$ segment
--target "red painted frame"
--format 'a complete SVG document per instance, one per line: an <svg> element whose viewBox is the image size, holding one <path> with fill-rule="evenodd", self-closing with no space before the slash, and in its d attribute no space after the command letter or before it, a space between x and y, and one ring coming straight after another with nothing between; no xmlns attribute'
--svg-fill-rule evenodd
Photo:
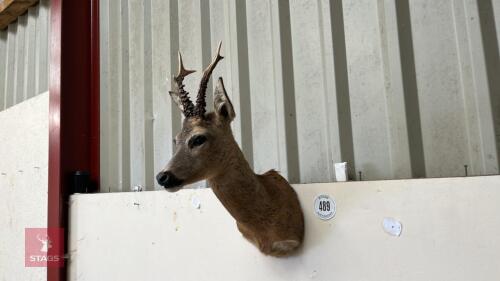
<svg viewBox="0 0 500 281"><path fill-rule="evenodd" d="M50 43L49 104L49 150L48 193L48 227L61 227L65 229L65 237L67 242L68 212L68 201L72 174L78 170L90 171L92 182L97 186L99 182L99 51L99 0L51 0ZM60 268L49 268L47 270L47 281L54 281L66 280L66 267ZM67 243L65 244L65 253L67 253Z"/></svg>

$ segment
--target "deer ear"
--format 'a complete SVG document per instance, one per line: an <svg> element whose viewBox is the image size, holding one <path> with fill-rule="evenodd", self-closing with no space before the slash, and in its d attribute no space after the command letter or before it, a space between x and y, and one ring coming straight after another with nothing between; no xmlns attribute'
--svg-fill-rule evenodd
<svg viewBox="0 0 500 281"><path fill-rule="evenodd" d="M232 121L235 117L235 114L233 106L227 95L226 90L225 90L222 77L219 77L214 93L214 108L216 115L228 121Z"/></svg>

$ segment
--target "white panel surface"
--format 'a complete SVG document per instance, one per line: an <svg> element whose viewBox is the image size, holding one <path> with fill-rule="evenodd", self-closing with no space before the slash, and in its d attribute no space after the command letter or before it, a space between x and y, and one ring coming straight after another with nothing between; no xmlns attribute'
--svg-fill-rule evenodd
<svg viewBox="0 0 500 281"><path fill-rule="evenodd" d="M500 206L497 199L500 195L500 176L405 180L296 185L305 217L306 233L303 248L294 256L287 258L265 257L239 233L234 221L209 189L199 190L182 190L174 194L165 191L82 195L72 195L71 202L69 249L70 253L69 280L175 280L179 281L216 280L364 280L407 281L438 280L442 281L495 280L500 276L500 221L498 217ZM337 210L334 219L323 221L315 215L313 201L320 194L327 194L335 199ZM399 237L388 234L382 225L385 218L392 218L402 223L402 231ZM192 204L193 199L200 202L199 208Z"/></svg>
<svg viewBox="0 0 500 281"><path fill-rule="evenodd" d="M46 92L0 112L0 231L0 280L46 280L46 268L24 268L24 260L25 256L24 245L25 228L37 228L46 227L47 221L48 157L48 108L49 96Z"/></svg>

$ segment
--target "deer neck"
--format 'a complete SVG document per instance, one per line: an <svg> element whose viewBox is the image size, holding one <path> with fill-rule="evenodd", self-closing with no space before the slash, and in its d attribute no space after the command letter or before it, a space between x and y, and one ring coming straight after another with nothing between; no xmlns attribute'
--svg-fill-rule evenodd
<svg viewBox="0 0 500 281"><path fill-rule="evenodd" d="M255 215L256 207L266 199L266 194L264 186L260 182L257 176L253 171L235 141L234 146L222 166L221 172L208 180L209 183L217 197L229 212L238 222L245 223L249 223L254 219Z"/></svg>

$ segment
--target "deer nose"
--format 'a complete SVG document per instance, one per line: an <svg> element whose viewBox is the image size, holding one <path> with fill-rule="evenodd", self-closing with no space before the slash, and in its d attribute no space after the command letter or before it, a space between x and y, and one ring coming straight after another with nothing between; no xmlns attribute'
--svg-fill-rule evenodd
<svg viewBox="0 0 500 281"><path fill-rule="evenodd" d="M170 172L168 171L165 172L163 171L159 173L158 174L156 177L158 184L159 184L165 188L168 189L168 188L172 188L180 186L182 183L183 182Z"/></svg>

